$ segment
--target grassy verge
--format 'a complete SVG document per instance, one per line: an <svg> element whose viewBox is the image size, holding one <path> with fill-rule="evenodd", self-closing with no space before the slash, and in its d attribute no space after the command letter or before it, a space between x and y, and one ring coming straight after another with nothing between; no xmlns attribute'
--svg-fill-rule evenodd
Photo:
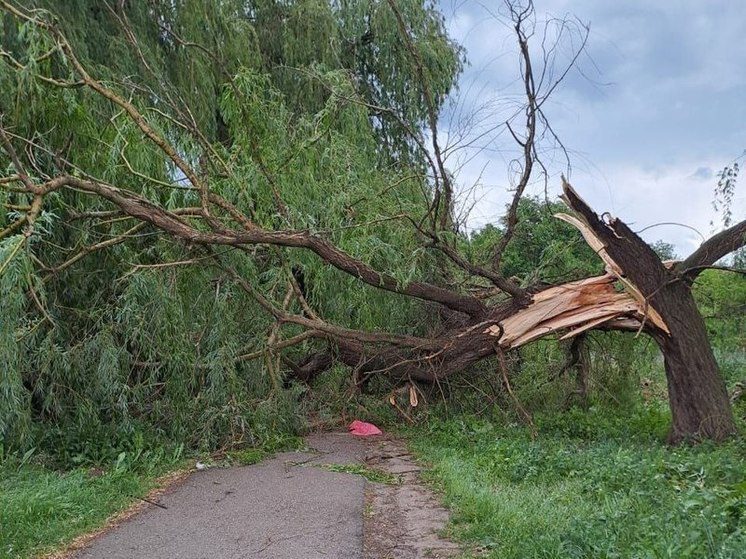
<svg viewBox="0 0 746 559"><path fill-rule="evenodd" d="M393 474L361 464L325 464L320 467L332 472L352 474L361 476L373 483L377 483L389 485L396 485L400 483L400 478Z"/></svg>
<svg viewBox="0 0 746 559"><path fill-rule="evenodd" d="M669 448L662 442L666 423L665 413L650 408L618 418L592 409L588 412L573 411L537 420L540 435L533 441L524 427L502 426L470 417L432 423L411 433L413 451L434 466L430 476L443 491L446 502L452 510L452 536L479 549L478 556L504 559L555 558L746 558L746 444L743 440L719 446Z"/></svg>
<svg viewBox="0 0 746 559"><path fill-rule="evenodd" d="M57 469L49 458L29 452L24 456L0 456L0 558L27 558L44 556L64 548L79 536L96 531L104 526L109 518L127 509L164 481L163 476L187 467L187 463L181 456L181 448L177 448L172 454L162 449L155 451L121 452L114 463L104 468L89 466L63 470Z"/></svg>
<svg viewBox="0 0 746 559"><path fill-rule="evenodd" d="M0 557L15 558L34 557L61 547L77 536L100 528L110 516L126 508L153 488L158 475L164 469L141 471L119 467L103 473L86 469L77 469L66 472L59 472L37 465L14 463L8 459L0 467Z"/></svg>

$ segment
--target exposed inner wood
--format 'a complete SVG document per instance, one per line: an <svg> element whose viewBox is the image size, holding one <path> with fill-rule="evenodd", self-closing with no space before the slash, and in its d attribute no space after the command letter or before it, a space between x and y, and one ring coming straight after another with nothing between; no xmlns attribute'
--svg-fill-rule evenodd
<svg viewBox="0 0 746 559"><path fill-rule="evenodd" d="M625 275L622 269L607 252L605 244L582 217L556 213L556 217L576 227L589 245L605 263L607 273L603 275L566 283L542 291L534 295L532 303L527 307L508 317L497 325L490 326L484 332L498 337L500 347L507 349L512 349L539 338L563 330L569 330L561 338L566 339L590 329L606 327L627 329L636 328L640 329L646 324L666 334L670 333L666 323L640 291Z"/></svg>
<svg viewBox="0 0 746 559"><path fill-rule="evenodd" d="M528 307L505 319L499 325L491 325L485 332L499 337L499 345L504 348L516 348L534 340L561 330L569 330L562 338L568 338L592 328L597 328L606 323L619 320L632 321L640 327L645 317L644 309L627 291L616 291L617 278L611 274L604 275L564 284L541 291L535 295L533 301Z"/></svg>

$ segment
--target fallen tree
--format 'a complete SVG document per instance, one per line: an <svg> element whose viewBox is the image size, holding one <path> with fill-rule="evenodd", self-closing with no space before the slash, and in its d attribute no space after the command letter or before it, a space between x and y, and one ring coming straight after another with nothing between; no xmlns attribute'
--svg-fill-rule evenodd
<svg viewBox="0 0 746 559"><path fill-rule="evenodd" d="M686 260L664 264L646 243L619 219L603 222L578 195L566 181L563 185L565 202L578 216L557 216L576 224L608 267L605 275L549 287L531 295L528 305L513 302L493 307L485 313L486 318L442 335L439 347L425 350L365 353L361 345L339 344L341 360L367 374L385 372L396 374L403 380L410 379L432 382L458 372L493 354L518 347L545 336L561 333L561 339L567 339L592 329L644 332L654 338L664 357L673 422L669 438L671 442L701 438L722 440L734 434L736 429L725 386L707 338L704 322L691 295L691 284L699 273L742 244L746 235L746 221L739 223L706 242ZM303 372L306 379L328 367L332 361L325 361Z"/></svg>
<svg viewBox="0 0 746 559"><path fill-rule="evenodd" d="M538 132L552 135L541 106L578 59L572 58L559 79L537 79L528 43L534 26L532 5L506 4L518 45L524 98L522 110L505 124L521 152L513 198L489 265L475 262L463 255L455 222L455 188L438 138L438 111L450 82L438 90L419 42L425 39L411 29L419 21L393 0L376 6L377 16L388 18L405 50L403 58L411 67L406 90L418 88L419 118L411 122L396 107L381 107L355 89L355 80L315 75L309 80L322 82L322 110L308 123L296 123L274 93L261 97L266 79L239 70L223 73L219 57L214 60L225 95L220 108L225 137L208 138L191 112L168 87L157 93L140 86L131 86L124 76L117 86L95 77L61 28L46 11L30 10L0 0L7 18L21 27L34 29L36 43L24 51L22 34L2 53L19 90L30 79L46 92L60 93L60 101L91 108L91 123L101 125L85 131L96 139L84 158L32 131L17 131L6 115L0 127L0 140L10 172L0 179L16 217L0 232L0 240L7 239L0 275L19 254L28 252L38 281L29 281L27 293L34 312L41 315L42 324L56 321L37 294L38 283L48 282L87 258L119 245L137 245L140 235L152 232L181 246L181 259L151 261L147 249L119 282L140 271L190 266L216 270L213 281L235 283L269 320L264 344L232 355L233 364L261 360L274 379L310 381L338 361L348 366L361 384L374 375L385 375L401 383L435 383L496 354L502 364L504 353L547 335L559 334L566 339L593 329L635 331L652 337L663 352L673 419L671 442L701 438L723 440L736 431L727 393L691 293L691 284L702 271L746 243L746 220L712 237L684 261L664 264L649 246L621 220L599 218L566 181L563 198L571 213L557 217L574 225L606 266L606 274L550 286L523 286L500 271L504 253L517 231L517 209L538 166ZM296 253L311 254L321 263L319 274L356 279L368 292L384 291L392 296L390 310L414 300L431 317L426 328L408 330L404 324L388 330L355 326L354 321L328 319L321 308L328 302L309 296L311 290L293 258ZM436 255L407 277L381 269L381 261L344 247L348 230L369 241L396 227L412 245L411 255L427 253ZM104 239L93 243L74 242L61 251L38 252L31 245L43 232L50 206L60 213L62 222L91 232L107 228ZM292 188L291 181L318 165L324 172L307 180L323 183L331 159L343 179L319 195ZM128 23L126 5L111 8L111 19L123 30L146 71L152 71ZM161 31L172 43L213 59L217 55L183 37L166 24ZM97 150L106 148L117 163L111 181L97 175ZM298 130L314 131L277 153L261 143L293 137ZM332 228L311 227L325 219L324 203L337 207L340 219ZM374 135L395 126L398 142L381 148ZM342 136L366 129L337 160ZM458 286L461 277L479 282L484 298ZM158 368L168 356L135 361L135 368ZM375 157L362 163L353 160L361 141ZM332 191L346 187L359 198L348 197L334 206ZM141 146L140 166L127 157L130 142ZM374 165L376 173L356 193L355 182ZM356 208L362 199L376 210L359 218ZM311 212L304 203L313 194L320 198ZM523 118L524 133L514 132L514 119ZM269 284L261 278L276 271L280 279ZM309 350L300 360L290 352L302 347ZM371 119L387 115L385 125L371 125ZM428 130L432 145L427 149L421 126ZM400 185L413 182L405 194L395 192ZM387 175L394 166L405 170L394 176ZM300 159L295 176L286 171ZM359 232L375 225L376 235ZM127 229L113 229L111 224L127 223ZM268 108L269 114L257 114L257 107ZM51 257L56 263L48 264L41 259Z"/></svg>

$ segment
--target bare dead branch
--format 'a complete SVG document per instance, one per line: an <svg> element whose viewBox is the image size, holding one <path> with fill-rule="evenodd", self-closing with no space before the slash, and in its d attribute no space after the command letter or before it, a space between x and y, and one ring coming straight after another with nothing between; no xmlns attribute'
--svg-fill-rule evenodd
<svg viewBox="0 0 746 559"><path fill-rule="evenodd" d="M519 140L513 130L509 127L510 132L522 148L523 154L522 172L514 191L513 197L505 218L505 229L493 252L493 270L499 270L503 253L513 236L518 222L517 212L520 201L531 178L535 157L535 147L537 123L538 99L531 56L528 43L529 37L524 27L528 18L533 15L533 5L530 1L523 10L519 9L508 1L508 5L512 18L514 31L518 41L523 73L522 77L526 102L525 112L526 124L526 134L524 140Z"/></svg>

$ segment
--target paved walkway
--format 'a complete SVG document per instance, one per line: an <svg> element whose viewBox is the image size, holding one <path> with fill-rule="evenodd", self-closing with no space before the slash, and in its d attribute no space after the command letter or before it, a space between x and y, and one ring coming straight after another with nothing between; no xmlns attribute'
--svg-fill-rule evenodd
<svg viewBox="0 0 746 559"><path fill-rule="evenodd" d="M94 539L73 557L79 559L415 559L455 557L460 548L438 536L449 516L432 494L419 480L419 468L400 442L384 437L362 440L345 433L315 434L307 438L308 451L283 453L254 466L212 469L197 472L156 498L164 508L153 505ZM361 463L386 472L399 482L391 484L368 483L362 476L347 473L335 473L318 466Z"/></svg>
<svg viewBox="0 0 746 559"><path fill-rule="evenodd" d="M224 469L216 468L195 473L173 490L161 495L158 500L166 509L151 505L143 512L94 540L89 547L74 556L80 559L302 559L362 559L364 479L359 476L331 472L313 465L358 462L364 460L365 444L344 432L310 436L307 442L313 451L283 453L257 465Z"/></svg>

